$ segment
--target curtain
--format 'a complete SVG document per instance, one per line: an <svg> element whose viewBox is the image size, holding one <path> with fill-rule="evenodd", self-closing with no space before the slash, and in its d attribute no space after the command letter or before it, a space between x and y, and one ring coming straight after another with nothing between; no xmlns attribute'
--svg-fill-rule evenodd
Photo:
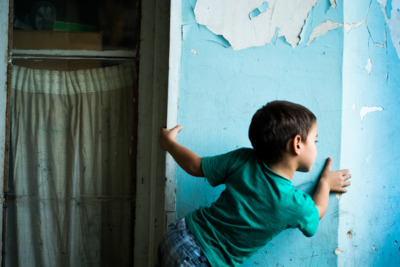
<svg viewBox="0 0 400 267"><path fill-rule="evenodd" d="M134 183L133 178L135 127L134 88L136 84L134 65L128 64L87 70L69 71L38 70L15 66L12 72L10 137L10 174L8 179L5 258L6 266L132 266L133 224Z"/></svg>

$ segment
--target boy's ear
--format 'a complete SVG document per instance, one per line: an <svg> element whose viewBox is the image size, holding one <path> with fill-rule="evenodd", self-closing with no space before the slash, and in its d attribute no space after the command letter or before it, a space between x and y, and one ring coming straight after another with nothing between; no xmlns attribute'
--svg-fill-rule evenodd
<svg viewBox="0 0 400 267"><path fill-rule="evenodd" d="M292 140L293 140L292 143L292 148L295 155L299 155L301 154L302 140L300 135L296 135Z"/></svg>

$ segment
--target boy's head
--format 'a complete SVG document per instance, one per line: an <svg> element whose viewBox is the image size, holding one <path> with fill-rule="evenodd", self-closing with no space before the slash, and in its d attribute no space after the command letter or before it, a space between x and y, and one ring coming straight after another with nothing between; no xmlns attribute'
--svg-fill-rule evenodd
<svg viewBox="0 0 400 267"><path fill-rule="evenodd" d="M304 142L307 140L308 133L316 121L315 115L305 107L301 105L286 101L273 101L268 103L257 111L254 115L251 122L249 130L249 137L253 147L259 159L268 164L273 164L281 160L286 149L289 140L299 135Z"/></svg>

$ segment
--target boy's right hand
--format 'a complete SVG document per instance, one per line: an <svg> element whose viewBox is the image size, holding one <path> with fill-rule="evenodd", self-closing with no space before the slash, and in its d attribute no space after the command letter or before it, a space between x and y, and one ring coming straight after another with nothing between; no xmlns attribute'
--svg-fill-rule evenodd
<svg viewBox="0 0 400 267"><path fill-rule="evenodd" d="M174 158L178 165L190 175L200 177L205 177L201 166L202 158L195 153L189 149L181 145L176 141L179 130L180 132L183 128L180 124L171 129L162 128L159 135L159 141L161 148L168 151L170 155Z"/></svg>
<svg viewBox="0 0 400 267"><path fill-rule="evenodd" d="M350 185L350 181L347 181L351 178L351 174L349 174L349 170L347 169L342 170L334 171L331 170L332 159L331 158L327 158L325 165L321 174L320 182L325 183L329 186L331 192L333 192L346 193L347 191L346 187Z"/></svg>
<svg viewBox="0 0 400 267"><path fill-rule="evenodd" d="M171 144L175 143L177 138L178 132L182 130L183 127L180 125L178 125L171 129L163 128L162 128L159 135L159 143L162 149L166 150L168 151L171 146Z"/></svg>

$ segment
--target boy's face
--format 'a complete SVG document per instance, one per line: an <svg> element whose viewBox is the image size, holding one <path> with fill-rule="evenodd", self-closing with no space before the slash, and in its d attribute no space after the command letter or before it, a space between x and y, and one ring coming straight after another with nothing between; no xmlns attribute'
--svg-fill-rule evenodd
<svg viewBox="0 0 400 267"><path fill-rule="evenodd" d="M306 140L302 142L301 155L300 153L299 160L299 166L297 170L297 171L306 172L310 171L315 160L317 155L317 149L316 144L318 135L317 134L317 125L318 124L314 123L309 132Z"/></svg>

